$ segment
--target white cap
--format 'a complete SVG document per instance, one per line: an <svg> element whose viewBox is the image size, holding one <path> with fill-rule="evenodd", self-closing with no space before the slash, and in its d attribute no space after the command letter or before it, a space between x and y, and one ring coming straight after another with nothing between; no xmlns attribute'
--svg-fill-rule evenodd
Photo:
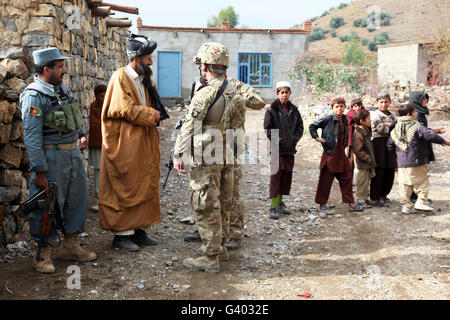
<svg viewBox="0 0 450 320"><path fill-rule="evenodd" d="M278 89L286 87L290 89L291 89L291 84L287 81L281 81L276 84L276 89Z"/></svg>

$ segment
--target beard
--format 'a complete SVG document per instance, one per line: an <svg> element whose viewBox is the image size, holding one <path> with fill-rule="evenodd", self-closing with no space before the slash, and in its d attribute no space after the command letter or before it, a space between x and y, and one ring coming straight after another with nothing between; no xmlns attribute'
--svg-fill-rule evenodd
<svg viewBox="0 0 450 320"><path fill-rule="evenodd" d="M138 65L138 71L139 75L143 76L143 80L144 84L147 83L151 83L151 80L153 73L152 69L149 67L145 67L141 60Z"/></svg>
<svg viewBox="0 0 450 320"><path fill-rule="evenodd" d="M62 81L63 74L62 76L60 76L54 73L51 73L49 77L48 83L52 84L54 86L58 86Z"/></svg>

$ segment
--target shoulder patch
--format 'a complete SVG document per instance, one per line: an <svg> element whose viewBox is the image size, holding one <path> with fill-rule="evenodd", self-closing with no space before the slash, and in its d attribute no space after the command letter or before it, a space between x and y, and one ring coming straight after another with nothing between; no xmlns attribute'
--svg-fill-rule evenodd
<svg viewBox="0 0 450 320"><path fill-rule="evenodd" d="M28 111L28 115L29 114L33 116L39 117L41 114L41 108L32 106L30 106Z"/></svg>

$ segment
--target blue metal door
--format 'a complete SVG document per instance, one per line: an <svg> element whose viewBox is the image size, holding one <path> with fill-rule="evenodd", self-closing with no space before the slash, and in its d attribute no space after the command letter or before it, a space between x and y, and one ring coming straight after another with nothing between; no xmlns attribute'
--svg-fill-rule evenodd
<svg viewBox="0 0 450 320"><path fill-rule="evenodd" d="M181 97L181 51L158 51L157 62L157 83L159 90L159 95L162 97Z"/></svg>

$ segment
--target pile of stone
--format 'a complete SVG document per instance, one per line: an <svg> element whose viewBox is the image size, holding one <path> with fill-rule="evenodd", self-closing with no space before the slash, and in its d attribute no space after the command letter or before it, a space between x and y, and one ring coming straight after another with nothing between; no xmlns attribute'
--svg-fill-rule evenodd
<svg viewBox="0 0 450 320"><path fill-rule="evenodd" d="M435 120L449 120L450 118L449 100L450 92L450 86L428 86L424 84L420 84L397 81L392 82L394 83L388 85L391 96L395 104L400 104L408 102L410 91L424 91L429 95L430 99L428 104L428 108L431 113L431 117Z"/></svg>
<svg viewBox="0 0 450 320"><path fill-rule="evenodd" d="M19 102L19 95L26 86L27 79L29 79L29 73L24 61L26 58L22 49L14 50L3 47L0 50L0 247L15 240L15 236L25 227L24 221L18 218L13 216L12 212L22 199L27 196L27 186L25 178L27 174L29 161L25 150L24 137L24 133Z"/></svg>

